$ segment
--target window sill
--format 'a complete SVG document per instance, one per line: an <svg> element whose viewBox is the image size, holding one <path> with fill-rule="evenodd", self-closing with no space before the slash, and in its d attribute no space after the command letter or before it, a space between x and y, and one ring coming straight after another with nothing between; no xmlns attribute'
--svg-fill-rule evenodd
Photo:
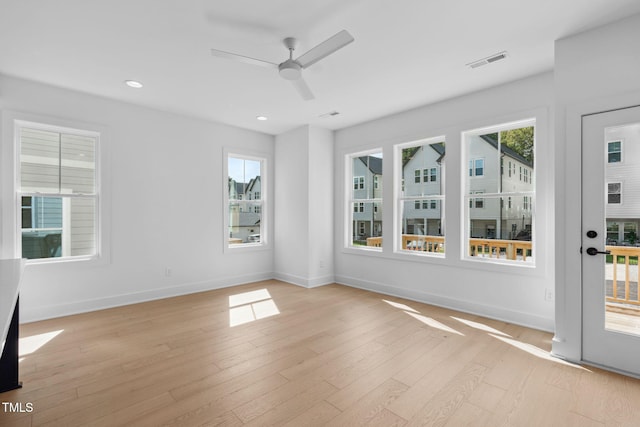
<svg viewBox="0 0 640 427"><path fill-rule="evenodd" d="M270 250L271 246L266 243L243 243L245 244L224 245L224 253L239 253L248 252L263 251Z"/></svg>

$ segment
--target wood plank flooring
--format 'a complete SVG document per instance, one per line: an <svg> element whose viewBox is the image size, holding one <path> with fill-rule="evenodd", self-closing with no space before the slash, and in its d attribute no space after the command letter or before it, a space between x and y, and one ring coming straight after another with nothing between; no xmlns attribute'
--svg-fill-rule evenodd
<svg viewBox="0 0 640 427"><path fill-rule="evenodd" d="M551 334L519 326L338 285L306 289L276 281L258 283L22 325L23 351L34 350L20 361L22 389L0 394L0 401L33 405L33 412L9 413L0 408L0 426L259 426L343 426L362 425L395 426L435 425L444 426L574 426L637 425L640 419L640 381L589 367L574 366L549 357ZM38 343L40 337L50 341Z"/></svg>

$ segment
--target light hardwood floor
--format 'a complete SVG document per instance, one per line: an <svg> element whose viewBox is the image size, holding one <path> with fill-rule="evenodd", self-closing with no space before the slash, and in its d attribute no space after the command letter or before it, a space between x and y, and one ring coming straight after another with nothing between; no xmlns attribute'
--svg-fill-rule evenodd
<svg viewBox="0 0 640 427"><path fill-rule="evenodd" d="M21 336L26 338L25 349L40 337L50 340L20 361L23 389L0 394L1 402L31 403L34 411L16 415L0 411L1 426L46 426L275 425L279 426L340 425L557 426L640 425L640 381L589 367L574 366L549 357L551 334L501 322L342 286L332 285L309 290L273 280L236 287L22 325Z"/></svg>

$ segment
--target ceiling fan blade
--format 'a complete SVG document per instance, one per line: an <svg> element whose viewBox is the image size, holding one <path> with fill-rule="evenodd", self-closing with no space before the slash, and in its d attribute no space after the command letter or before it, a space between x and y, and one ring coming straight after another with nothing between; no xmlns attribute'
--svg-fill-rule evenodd
<svg viewBox="0 0 640 427"><path fill-rule="evenodd" d="M355 40L348 31L342 30L336 34L308 51L295 60L304 68L308 67L345 46Z"/></svg>
<svg viewBox="0 0 640 427"><path fill-rule="evenodd" d="M310 100L314 99L314 96L310 89L302 77L298 79L294 80L290 80L301 96L304 100Z"/></svg>
<svg viewBox="0 0 640 427"><path fill-rule="evenodd" d="M211 55L222 58L229 59L249 64L254 65L260 66L268 68L278 68L278 64L237 54L231 53L224 51L215 49L211 49Z"/></svg>

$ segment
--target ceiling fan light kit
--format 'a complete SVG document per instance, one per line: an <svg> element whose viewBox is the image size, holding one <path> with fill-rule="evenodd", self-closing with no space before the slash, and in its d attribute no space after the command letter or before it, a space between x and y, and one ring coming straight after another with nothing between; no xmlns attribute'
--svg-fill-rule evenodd
<svg viewBox="0 0 640 427"><path fill-rule="evenodd" d="M328 39L314 47L296 59L293 59L293 53L297 45L297 40L292 37L288 37L283 40L284 45L289 51L289 58L280 64L275 63L215 49L211 49L212 56L214 56L269 68L277 68L281 77L292 82L293 85L304 100L309 100L314 99L313 94L308 86L302 77L302 70L305 69L354 41L354 38L346 30L342 30Z"/></svg>
<svg viewBox="0 0 640 427"><path fill-rule="evenodd" d="M301 78L301 74L302 68L296 61L289 59L279 65L279 73L282 78L289 80L295 80Z"/></svg>

